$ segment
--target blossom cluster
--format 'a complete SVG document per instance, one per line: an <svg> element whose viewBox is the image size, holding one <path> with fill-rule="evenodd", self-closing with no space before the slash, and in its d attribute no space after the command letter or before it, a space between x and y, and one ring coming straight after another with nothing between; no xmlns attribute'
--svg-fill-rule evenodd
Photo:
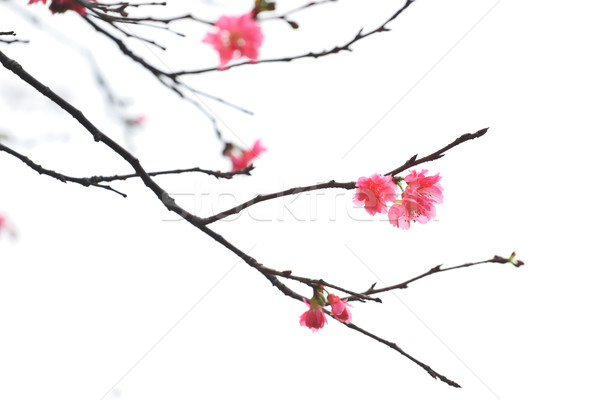
<svg viewBox="0 0 600 400"><path fill-rule="evenodd" d="M58 13L63 13L68 10L72 10L77 12L82 16L86 16L86 7L73 0L51 0L49 8L53 14ZM47 0L29 0L28 4L32 4L40 2L40 1L44 4L46 4ZM88 1L96 2L96 0L90 0Z"/></svg>
<svg viewBox="0 0 600 400"><path fill-rule="evenodd" d="M442 190L439 173L432 176L427 176L428 170L424 169L418 173L414 169L404 178L399 178L397 184L391 175L382 176L377 174L367 177L360 177L356 184L357 190L353 200L356 205L364 206L366 211L371 215L378 213L387 214L390 223L394 226L403 229L409 229L411 221L424 224L436 216L435 204L441 204L443 200ZM398 200L397 190L398 186L403 191ZM402 180L407 184L406 188L402 188ZM394 202L388 210L387 202Z"/></svg>
<svg viewBox="0 0 600 400"><path fill-rule="evenodd" d="M323 328L326 322L326 312L324 309L326 302L323 293L323 288L314 291L314 294L310 301L310 302L303 298L305 304L309 307L309 310L303 313L300 317L300 325L308 328L315 332L319 329ZM351 322L352 318L351 311L347 308L352 306L347 303L347 299L342 300L336 295L329 293L327 297L327 301L331 307L331 312L328 313L339 321L347 324Z"/></svg>

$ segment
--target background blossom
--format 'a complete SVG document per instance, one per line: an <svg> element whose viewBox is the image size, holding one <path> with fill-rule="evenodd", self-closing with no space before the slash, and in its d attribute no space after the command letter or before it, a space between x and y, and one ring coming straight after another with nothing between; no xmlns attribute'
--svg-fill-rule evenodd
<svg viewBox="0 0 600 400"><path fill-rule="evenodd" d="M255 62L258 58L258 51L262 43L264 37L260 26L254 17L252 12L238 16L221 16L216 22L214 26L218 28L217 32L209 32L203 40L204 43L211 44L215 50L219 53L220 61L219 69L225 69L226 65L232 60L245 56Z"/></svg>

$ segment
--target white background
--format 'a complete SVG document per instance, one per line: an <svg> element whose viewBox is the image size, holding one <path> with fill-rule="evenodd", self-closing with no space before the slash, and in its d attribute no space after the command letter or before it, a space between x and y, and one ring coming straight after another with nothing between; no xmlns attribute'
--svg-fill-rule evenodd
<svg viewBox="0 0 600 400"><path fill-rule="evenodd" d="M253 176L223 182L197 173L156 179L183 205L205 216L260 194L334 179L344 181L394 169L415 153L429 154L463 134L490 126L489 134L452 150L442 159L423 167L443 175L444 198L435 221L403 231L352 206L352 192L331 190L260 204L231 220L216 223L211 227L267 266L332 281L357 290L401 282L440 264L450 266L516 252L526 266L486 265L430 276L402 291L382 295L383 304L354 304L354 323L385 338L463 386L460 390L434 380L408 359L334 321L315 334L297 324L305 306L286 297L226 249L165 210L151 192L135 181L113 184L129 198L99 189L67 184L40 175L5 153L0 154L0 212L7 213L20 232L18 241L0 235L0 399L103 399L356 398L467 399L598 398L598 278L598 141L600 4L596 1L418 0L383 32L356 44L352 53L209 73L186 80L196 87L254 111L252 117L200 97L218 119L227 139L249 145L260 137L269 151L257 161ZM96 34L75 12L52 16L42 4L27 6L25 0L0 5L0 30L14 30L30 44L0 45L1 50L80 109L108 135L133 150L147 170L199 167L227 170L230 166L207 120L195 109L159 85L153 76L123 57L112 43ZM92 138L73 119L4 69L0 73L0 131L11 138L6 143L47 167L73 176L130 173L130 167ZM264 59L319 51L345 42L361 28L375 28L401 6L402 2L342 0L295 15L302 29L294 31L281 21L264 22ZM171 70L216 66L217 55L200 41L207 31L205 26L184 22L172 26L190 35L186 39L133 27L135 32L152 35L170 46L167 53L134 42L130 45L157 65ZM148 115L145 127L127 135L108 111L82 54L48 28L91 50L117 92L133 101L127 113ZM249 1L203 3L189 0L171 2L165 16L188 10L214 21L221 13L241 14L250 8ZM17 8L39 17L41 28L31 24ZM303 2L281 0L278 4L282 12ZM309 297L311 291L293 286Z"/></svg>

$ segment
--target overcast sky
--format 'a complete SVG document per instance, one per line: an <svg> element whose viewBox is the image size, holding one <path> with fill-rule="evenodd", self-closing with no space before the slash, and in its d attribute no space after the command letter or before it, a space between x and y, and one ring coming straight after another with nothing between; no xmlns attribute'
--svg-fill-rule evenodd
<svg viewBox="0 0 600 400"><path fill-rule="evenodd" d="M202 97L198 98L218 121L225 138L248 146L260 138L269 150L256 163L252 176L223 181L197 174L156 178L178 202L204 217L260 194L331 180L347 181L395 169L415 153L425 156L463 135L489 126L486 136L453 149L442 159L422 167L443 177L444 203L437 207L437 220L402 231L352 205L353 191L330 190L262 203L231 219L214 223L213 228L266 266L331 281L358 291L403 282L439 264L450 266L516 252L526 266L486 265L430 276L401 291L381 295L383 304L354 304L354 323L388 340L464 387L458 390L433 379L412 361L332 320L316 334L297 324L306 306L283 295L229 251L164 208L150 191L134 180L113 185L128 198L104 190L63 183L38 174L8 154L0 152L0 213L7 214L20 233L17 241L0 234L0 399L108 399L353 398L472 399L596 398L599 357L597 229L598 117L600 102L598 1L418 0L387 31L359 42L348 52L319 59L250 66L191 77L185 82L254 112L253 117ZM0 50L84 112L105 133L134 152L147 170L194 167L227 170L230 166L207 118L160 85L152 75L123 57L114 44L99 36L75 12L52 16L46 6L21 0L0 3L0 31L14 30L30 44L0 45ZM8 137L4 142L47 168L74 176L129 174L131 168L90 136L76 121L4 69L0 71L0 132ZM265 21L261 59L320 51L346 42L362 27L370 30L385 21L403 2L342 0L296 14L297 32L281 21ZM167 43L167 53L132 41L131 46L157 65L173 70L217 66L217 54L201 40L208 28L183 21L172 26L188 35L185 40L165 32L133 29ZM125 132L93 80L89 59L80 48L90 51L117 94L131 101L124 114L149 117L144 127ZM250 9L252 1L179 1L170 1L165 16L191 10L212 21L223 13L240 14ZM282 12L304 2L279 0ZM24 15L35 15L41 25L34 25ZM307 297L311 291L291 285Z"/></svg>

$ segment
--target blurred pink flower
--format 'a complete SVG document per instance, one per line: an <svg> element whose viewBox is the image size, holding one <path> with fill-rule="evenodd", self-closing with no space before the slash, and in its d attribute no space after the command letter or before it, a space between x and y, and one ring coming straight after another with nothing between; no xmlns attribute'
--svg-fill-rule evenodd
<svg viewBox="0 0 600 400"><path fill-rule="evenodd" d="M256 140L250 150L244 150L240 151L236 149L230 150L225 154L232 160L232 171L240 170L249 166L253 161L256 158L267 150L262 144L260 140Z"/></svg>
<svg viewBox="0 0 600 400"><path fill-rule="evenodd" d="M417 174L413 169L405 179L408 185L403 193L400 200L390 207L388 214L389 221L394 226L403 229L409 229L411 221L424 224L436 216L435 203L442 203L443 199L442 191L443 189L439 183L441 178L438 174L429 177L425 175L428 171L424 170Z"/></svg>
<svg viewBox="0 0 600 400"><path fill-rule="evenodd" d="M51 3L49 7L53 14L58 13L63 13L69 10L73 10L85 17L87 13L85 7L72 0L51 0ZM37 3L41 1L44 4L46 4L47 0L30 0L28 4L32 4ZM96 2L96 0L90 0L88 1Z"/></svg>
<svg viewBox="0 0 600 400"><path fill-rule="evenodd" d="M209 32L202 41L211 45L219 53L220 61L219 69L225 69L226 65L232 60L245 56L255 62L258 58L258 51L262 43L264 37L262 33L261 28L254 17L252 12L238 16L221 16L216 22L214 26L218 28L218 32Z"/></svg>
<svg viewBox="0 0 600 400"><path fill-rule="evenodd" d="M329 294L327 299L331 306L332 311L331 311L333 315L338 321L346 323L350 323L352 319L351 311L347 308L352 306L347 304L347 300L342 300L337 296L333 294Z"/></svg>
<svg viewBox="0 0 600 400"><path fill-rule="evenodd" d="M359 178L356 184L357 190L354 199L354 203L359 206L364 205L366 211L371 215L378 213L387 214L387 209L386 202L393 201L397 198L396 190L397 186L391 175L382 176L374 173L370 178L364 177Z"/></svg>
<svg viewBox="0 0 600 400"><path fill-rule="evenodd" d="M0 234L4 231L5 231L11 236L15 238L17 237L17 233L15 229L13 228L8 219L5 215L1 214L0 215Z"/></svg>
<svg viewBox="0 0 600 400"><path fill-rule="evenodd" d="M130 120L132 125L143 125L147 120L148 119L146 115L140 115Z"/></svg>
<svg viewBox="0 0 600 400"><path fill-rule="evenodd" d="M326 317L322 307L318 302L318 301L313 298L310 303L305 299L303 299L305 304L309 307L309 310L304 313L300 316L300 325L309 328L314 332L315 332L319 329L323 328L326 322Z"/></svg>

